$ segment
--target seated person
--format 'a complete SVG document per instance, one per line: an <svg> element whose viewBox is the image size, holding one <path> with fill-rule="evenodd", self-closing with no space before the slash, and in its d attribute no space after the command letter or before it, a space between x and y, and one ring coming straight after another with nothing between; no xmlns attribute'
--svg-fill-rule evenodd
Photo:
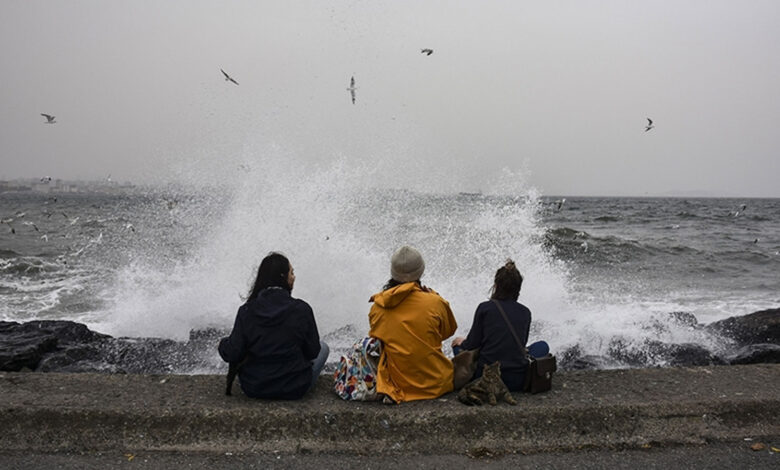
<svg viewBox="0 0 780 470"><path fill-rule="evenodd" d="M511 391L522 391L528 363L524 349L528 339L531 320L531 312L527 307L517 301L523 280L513 261L510 260L496 272L490 300L483 302L477 307L471 329L467 337L457 337L452 342L453 351L456 355L461 350L470 350L479 348L479 356L474 378L481 377L484 365L499 361L501 365L501 375L504 382ZM539 341L527 347L531 357L542 357L549 353L549 347L545 341ZM522 344L522 349L518 344L493 299L500 303Z"/></svg>
<svg viewBox="0 0 780 470"><path fill-rule="evenodd" d="M294 270L287 258L280 253L271 253L263 259L258 269L257 277L248 299L238 310L234 326L230 336L221 340L218 349L223 360L232 363L244 361L238 371L239 384L248 397L278 399L297 399L313 388L327 358L329 351L327 344L320 340L312 309L305 301L293 298L291 294L295 280Z"/></svg>
<svg viewBox="0 0 780 470"><path fill-rule="evenodd" d="M432 290L422 286L420 282L425 266L422 256L416 249L404 245L394 253L391 260L391 278L385 286L383 291L372 296L370 300L373 304L369 312L370 330L369 335L382 341L383 347L377 370L377 393L386 395L386 401L401 402L435 398L453 390L453 363L442 353L441 343L456 331L457 324L447 301Z"/></svg>

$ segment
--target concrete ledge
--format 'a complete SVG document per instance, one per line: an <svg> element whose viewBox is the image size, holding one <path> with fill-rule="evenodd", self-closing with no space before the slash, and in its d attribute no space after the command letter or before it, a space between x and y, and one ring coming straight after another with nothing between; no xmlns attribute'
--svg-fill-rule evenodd
<svg viewBox="0 0 780 470"><path fill-rule="evenodd" d="M469 407L460 404L452 394L436 400L393 405L341 401L331 390L332 379L322 376L314 393L299 401L257 401L243 396L235 385L233 397L223 396L224 376L187 376L27 373L0 373L0 451L30 450L44 452L113 450L316 453L457 453L488 451L492 453L559 451L586 448L627 448L740 441L744 438L771 439L780 437L780 363L763 365L569 372L556 374L553 391L538 395L516 394L519 406Z"/></svg>

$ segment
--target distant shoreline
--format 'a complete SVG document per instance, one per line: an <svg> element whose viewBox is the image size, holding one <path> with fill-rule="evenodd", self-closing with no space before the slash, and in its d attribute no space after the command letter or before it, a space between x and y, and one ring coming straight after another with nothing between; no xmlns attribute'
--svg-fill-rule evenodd
<svg viewBox="0 0 780 470"><path fill-rule="evenodd" d="M53 180L50 184L38 182L34 179L26 179L0 180L0 195L10 194L19 195L27 194L44 195L93 194L113 194L117 195L130 194L175 188L177 193L201 192L193 188L190 192L187 186L173 186L157 184L137 184L129 182L118 183L93 180ZM695 194L687 195L683 194L643 195L581 195L541 194L538 199L545 200L565 198L569 200L584 199L593 200L600 199L673 200L677 199L698 200L778 200L780 196L748 196ZM450 193L429 193L433 195L444 195L474 198L507 197L512 195L494 194L478 192L459 191ZM409 191L413 193L426 194L415 191ZM219 184L212 186L217 188Z"/></svg>

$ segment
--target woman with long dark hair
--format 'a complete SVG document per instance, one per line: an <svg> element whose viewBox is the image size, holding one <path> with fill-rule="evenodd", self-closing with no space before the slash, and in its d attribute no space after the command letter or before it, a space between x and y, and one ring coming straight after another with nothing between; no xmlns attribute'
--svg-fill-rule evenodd
<svg viewBox="0 0 780 470"><path fill-rule="evenodd" d="M501 365L501 375L504 382L511 391L522 391L528 363L525 348L528 339L531 321L531 312L527 307L517 301L522 284L523 278L512 260L508 260L505 265L498 269L495 275L490 300L480 303L476 310L472 326L467 337L457 337L452 342L453 352L457 354L461 350L479 349L479 358L474 378L480 377L484 365L499 361ZM546 342L540 341L528 346L528 353L534 357L542 357L550 351ZM520 346L506 323L508 319L522 344ZM507 316L507 320L504 319L501 308Z"/></svg>
<svg viewBox="0 0 780 470"><path fill-rule="evenodd" d="M283 399L298 399L314 386L327 358L329 351L327 344L320 340L312 309L306 302L291 296L295 278L293 267L284 255L272 252L261 261L254 284L245 303L239 308L231 335L221 340L218 349L223 360L230 363L241 363L238 373L240 386L247 396L258 398Z"/></svg>

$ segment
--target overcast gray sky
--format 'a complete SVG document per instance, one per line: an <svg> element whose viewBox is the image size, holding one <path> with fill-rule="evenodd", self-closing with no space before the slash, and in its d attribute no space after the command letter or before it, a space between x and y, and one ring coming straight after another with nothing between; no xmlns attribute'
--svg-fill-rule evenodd
<svg viewBox="0 0 780 470"><path fill-rule="evenodd" d="M250 161L274 147L278 154L321 164L338 159L363 164L394 159L423 162L453 176L452 191L485 190L503 167L525 175L529 183L549 195L715 195L780 197L780 26L780 1L723 1L398 1L57 1L3 0L0 4L0 179L46 175L69 179L100 179L111 173L113 180L143 182L181 178L182 168L224 179L222 167ZM353 107L346 89L351 75L357 80L357 103ZM46 125L39 113L55 114L58 124ZM240 86L223 81L220 67L236 78ZM646 116L654 119L656 127L645 133ZM420 54L421 48L435 49L430 57Z"/></svg>

